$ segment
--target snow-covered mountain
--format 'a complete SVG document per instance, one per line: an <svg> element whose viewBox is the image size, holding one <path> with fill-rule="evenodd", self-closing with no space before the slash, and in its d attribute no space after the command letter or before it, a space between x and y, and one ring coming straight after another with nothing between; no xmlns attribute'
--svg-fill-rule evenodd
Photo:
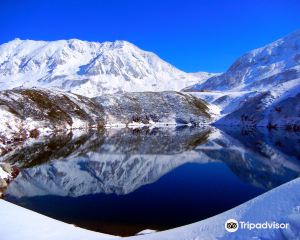
<svg viewBox="0 0 300 240"><path fill-rule="evenodd" d="M23 41L18 39L0 46L0 89L8 89L16 87L43 87L48 88L57 87L63 90L87 96L102 96L95 101L108 105L108 109L116 106L113 102L120 108L129 112L140 111L145 113L144 102L150 100L145 96L139 96L137 102L131 98L137 99L135 96L117 95L121 92L138 92L174 90L182 89L210 103L217 119L224 119L217 122L221 124L266 126L275 124L296 129L299 124L298 110L294 111L287 110L284 114L278 114L279 102L284 103L285 107L290 106L290 101L299 93L300 77L300 30L299 30L263 47L250 51L235 61L229 69L224 74L213 74L201 72L187 74L175 68L152 53L144 51L125 41L99 43L76 40L64 40L51 42L27 40ZM122 106L122 100L130 103L130 107ZM248 119L253 119L252 114L256 115L253 121L244 120L243 115ZM261 103L256 101L261 97L265 98ZM268 116L276 110L274 117ZM162 108L154 110L162 113ZM109 118L113 115L108 110ZM175 102L168 107L176 106ZM136 119L141 117L130 115ZM151 100L158 99L151 96ZM253 104L254 108L249 109ZM118 119L114 119L115 124Z"/></svg>
<svg viewBox="0 0 300 240"><path fill-rule="evenodd" d="M156 55L150 52L144 51L129 42L124 41L106 42L102 43L77 40L76 39L55 41L49 42L16 39L0 46L0 90L11 89L17 87L57 87L64 90L90 97L98 96L104 93L153 91L178 90L196 83L211 76L213 74L201 73L189 74L179 70L161 59Z"/></svg>
<svg viewBox="0 0 300 240"><path fill-rule="evenodd" d="M285 128L288 130L300 131L300 78L298 79L292 80L277 85L268 91L263 92L259 92L241 102L241 106L232 112L217 121L217 124L228 125L236 125L259 126L266 126L269 128Z"/></svg>
<svg viewBox="0 0 300 240"><path fill-rule="evenodd" d="M286 82L300 77L300 29L282 38L263 47L250 51L236 60L225 73L210 78L184 90L188 91L210 90L214 91L216 90L247 91L265 91L280 83Z"/></svg>
<svg viewBox="0 0 300 240"><path fill-rule="evenodd" d="M198 97L204 99L218 108L220 113L219 119L215 124L230 125L245 125L258 126L283 127L292 130L299 130L300 126L300 110L299 105L300 83L300 29L278 40L263 47L254 50L247 53L235 61L228 71L220 75L214 76L195 85L185 88L184 91L191 92Z"/></svg>

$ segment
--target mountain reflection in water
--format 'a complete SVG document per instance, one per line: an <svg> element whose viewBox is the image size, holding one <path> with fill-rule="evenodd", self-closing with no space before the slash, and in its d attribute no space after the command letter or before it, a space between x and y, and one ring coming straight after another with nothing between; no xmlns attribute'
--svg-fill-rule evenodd
<svg viewBox="0 0 300 240"><path fill-rule="evenodd" d="M19 166L22 170L18 177L11 183L5 193L6 200L56 219L94 230L123 236L132 235L144 229L163 230L198 221L225 211L299 176L300 170L300 160L299 134L295 133L276 131L269 132L262 129L225 128L221 130L211 127L186 128L177 128L107 129L100 132L93 132L81 134L69 133L27 143L2 156L2 160Z"/></svg>

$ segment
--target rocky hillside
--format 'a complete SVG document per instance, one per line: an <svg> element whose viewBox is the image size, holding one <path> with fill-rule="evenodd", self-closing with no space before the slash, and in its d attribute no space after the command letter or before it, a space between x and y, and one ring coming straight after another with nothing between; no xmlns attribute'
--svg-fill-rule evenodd
<svg viewBox="0 0 300 240"><path fill-rule="evenodd" d="M102 106L105 110L104 118L106 123L115 125L116 124L120 125L159 124L189 124L196 125L209 123L211 120L209 109L207 103L189 94L185 94L177 92L142 92L138 93L127 93L108 95L104 95L93 99Z"/></svg>
<svg viewBox="0 0 300 240"><path fill-rule="evenodd" d="M6 144L12 141L20 141L30 136L33 137L37 137L42 133L54 131L63 131L75 128L82 128L99 127L104 125L103 114L103 110L100 105L96 104L90 99L78 95L70 94L58 91L53 91L42 89L19 89L15 90L9 90L0 92L0 117L1 121L0 130L0 144Z"/></svg>
<svg viewBox="0 0 300 240"><path fill-rule="evenodd" d="M107 95L93 99L91 99L81 96L56 90L36 89L14 89L0 92L0 117L1 121L0 130L0 151L7 151L7 146L30 137L36 138L40 135L44 135L50 132L67 131L73 129L83 129L98 128L106 126L118 125L125 126L135 125L176 124L206 124L211 120L209 109L206 103L188 94L184 94L176 92L165 92L157 93L153 92L135 93L127 93L112 95Z"/></svg>
<svg viewBox="0 0 300 240"><path fill-rule="evenodd" d="M100 105L96 104L91 100L85 97L80 96L59 91L52 91L44 89L14 89L0 92L0 117L1 121L0 130L0 154L10 149L11 146L23 141L29 137L36 138L40 135L44 135L53 132L70 130L71 129L83 128L100 127L104 125L103 110Z"/></svg>
<svg viewBox="0 0 300 240"><path fill-rule="evenodd" d="M299 131L300 127L300 79L296 79L279 85L274 89L264 92L257 93L253 97L249 97L238 109L220 119L216 124L227 125L235 125L258 126L266 126L271 129L274 128L284 128L288 130Z"/></svg>
<svg viewBox="0 0 300 240"><path fill-rule="evenodd" d="M9 163L0 163L0 198L2 197L3 193L6 189L7 188L9 183L19 174L19 169L16 167L11 166Z"/></svg>
<svg viewBox="0 0 300 240"><path fill-rule="evenodd" d="M104 42L105 43L83 41L75 39L55 41L52 42L25 40L16 39L0 46L0 90L11 89L17 87L42 87L46 88L55 87L81 95L91 97L98 96L105 93L110 94L118 92L129 92L178 90L208 78L212 74L204 73L189 74L179 70L161 59L156 55L150 52L144 51L132 44L126 41Z"/></svg>

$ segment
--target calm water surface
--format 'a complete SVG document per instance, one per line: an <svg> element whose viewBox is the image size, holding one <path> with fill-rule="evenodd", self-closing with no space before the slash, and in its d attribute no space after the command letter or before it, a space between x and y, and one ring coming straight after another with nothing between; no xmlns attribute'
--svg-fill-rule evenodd
<svg viewBox="0 0 300 240"><path fill-rule="evenodd" d="M299 176L300 172L300 134L288 132L231 128L217 129L209 127L203 128L117 129L108 129L102 132L94 132L86 134L71 133L57 136L23 146L3 156L2 160L19 165L22 170L18 177L10 184L5 194L6 200L51 217L89 229L107 233L126 236L135 234L144 229L163 230L195 222L228 210Z"/></svg>

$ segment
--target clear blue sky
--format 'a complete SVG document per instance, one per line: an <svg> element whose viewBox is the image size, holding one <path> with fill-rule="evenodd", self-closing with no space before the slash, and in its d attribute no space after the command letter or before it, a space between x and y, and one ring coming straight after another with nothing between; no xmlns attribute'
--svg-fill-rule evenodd
<svg viewBox="0 0 300 240"><path fill-rule="evenodd" d="M104 1L98 0L75 0L71 1L57 0L44 1L40 0L0 0L0 44L15 38L41 40L52 40L76 38L91 41L100 41L127 40L146 50L154 52L164 59L180 69L187 71L209 71L214 72L225 71L236 58L247 51L259 47L293 31L300 28L300 0L271 0L267 1L261 0L208 0L204 1L176 0L135 0L129 1L108 0Z"/></svg>

